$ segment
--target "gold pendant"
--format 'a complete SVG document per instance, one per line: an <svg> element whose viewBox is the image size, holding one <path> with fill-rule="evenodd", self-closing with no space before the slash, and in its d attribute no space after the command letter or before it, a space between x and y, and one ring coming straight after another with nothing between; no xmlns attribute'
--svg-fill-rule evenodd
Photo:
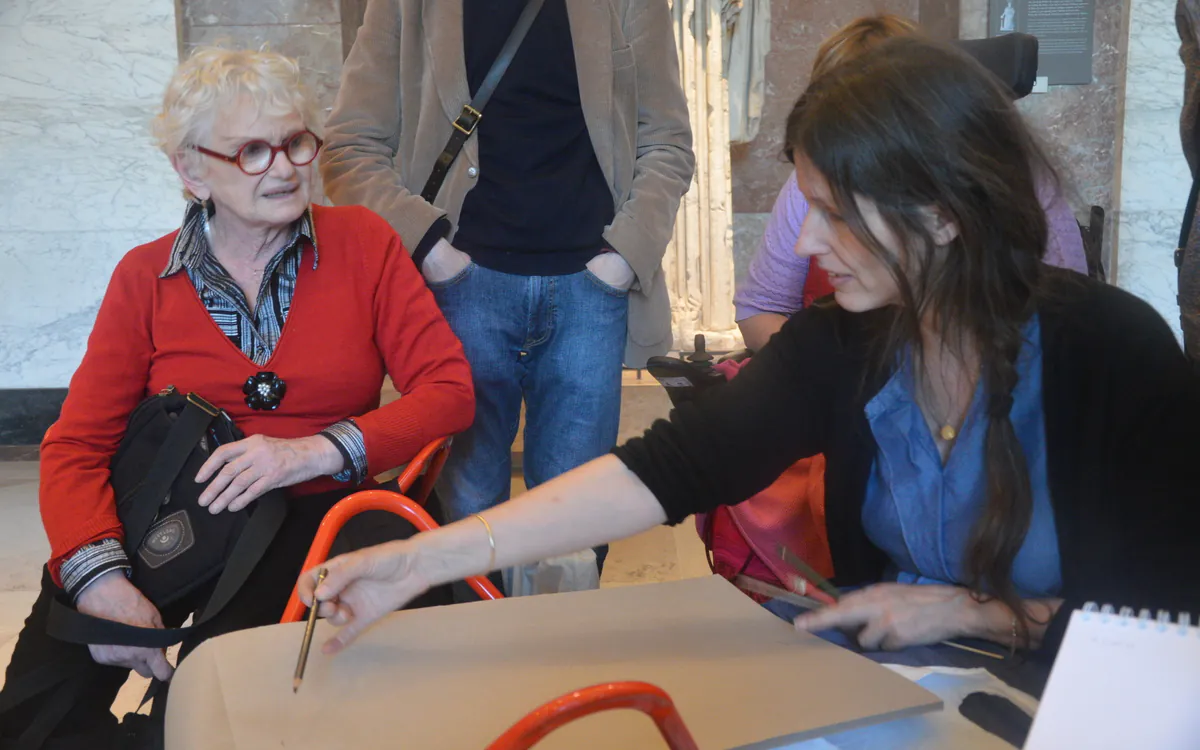
<svg viewBox="0 0 1200 750"><path fill-rule="evenodd" d="M954 441L957 436L956 429L951 425L947 424L942 426L939 432L940 436L943 441L948 443Z"/></svg>

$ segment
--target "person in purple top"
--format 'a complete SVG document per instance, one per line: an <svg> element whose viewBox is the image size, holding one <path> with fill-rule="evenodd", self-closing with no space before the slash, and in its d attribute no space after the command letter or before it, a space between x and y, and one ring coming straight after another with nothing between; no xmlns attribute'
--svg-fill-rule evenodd
<svg viewBox="0 0 1200 750"><path fill-rule="evenodd" d="M789 317L804 306L804 290L808 275L809 259L796 256L794 249L809 208L793 171L779 193L761 243L748 269L747 277L737 288L734 299L736 317L748 348L759 350ZM881 15L858 19L831 36L819 49L811 76L814 80L832 67L877 45L886 39L916 32L917 26L897 16ZM1081 234L1074 215L1059 189L1047 181L1039 188L1039 197L1047 217L1049 232L1044 262L1087 274L1087 262Z"/></svg>

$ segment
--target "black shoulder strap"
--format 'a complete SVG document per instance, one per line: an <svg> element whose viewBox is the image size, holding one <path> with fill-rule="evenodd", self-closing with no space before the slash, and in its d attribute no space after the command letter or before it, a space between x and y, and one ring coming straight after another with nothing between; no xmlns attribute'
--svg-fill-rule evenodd
<svg viewBox="0 0 1200 750"><path fill-rule="evenodd" d="M1178 243L1174 258L1176 267L1181 269L1184 255L1188 242L1194 221L1200 189L1200 180L1194 179L1186 206Z"/></svg>
<svg viewBox="0 0 1200 750"><path fill-rule="evenodd" d="M170 629L143 628L80 613L62 596L53 600L47 622L47 631L53 638L72 643L165 648L179 642L221 612L246 581L280 528L286 514L286 500L281 491L275 491L256 500L257 506L238 539L209 601L190 627Z"/></svg>
<svg viewBox="0 0 1200 750"><path fill-rule="evenodd" d="M453 130L446 146L437 159L421 194L422 198L432 204L437 196L454 160L478 125L485 107L511 62L543 4L545 0L528 0L516 24L471 102L463 107L460 114L453 124Z"/></svg>
<svg viewBox="0 0 1200 750"><path fill-rule="evenodd" d="M148 473L133 502L133 507L128 517L124 520L125 548L127 555L133 560L178 475L195 447L219 413L217 409L199 399L195 399L189 394L185 407L157 452L151 468Z"/></svg>

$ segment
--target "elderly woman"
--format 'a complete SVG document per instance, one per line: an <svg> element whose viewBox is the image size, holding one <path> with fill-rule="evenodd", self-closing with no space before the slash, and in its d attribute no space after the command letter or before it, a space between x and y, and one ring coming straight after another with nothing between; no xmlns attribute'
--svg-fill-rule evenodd
<svg viewBox="0 0 1200 750"><path fill-rule="evenodd" d="M71 747L100 746L116 727L109 707L130 670L166 680L173 670L160 649L67 645L45 634L50 599L64 592L84 614L144 627L178 627L201 602L158 610L131 582L108 469L132 410L144 398L169 386L198 394L226 411L248 437L215 450L196 478L199 483L215 477L199 501L213 513L243 508L271 489L287 488L290 513L243 590L183 651L214 634L278 621L321 517L335 499L376 474L409 461L430 440L466 429L474 410L470 372L463 353L396 234L382 219L364 208L311 206L314 166L321 145L296 62L276 54L203 49L181 64L167 89L155 127L160 144L183 182L189 202L180 230L127 253L113 273L83 360L74 376L60 417L42 444L40 504L52 551L39 597L16 646L6 679L8 687L47 663L72 658L87 679L54 733ZM0 718L0 745L23 734L48 699L35 697ZM255 375L285 381L283 399L269 404L244 397L241 386ZM403 397L381 408L380 395L386 373Z"/></svg>

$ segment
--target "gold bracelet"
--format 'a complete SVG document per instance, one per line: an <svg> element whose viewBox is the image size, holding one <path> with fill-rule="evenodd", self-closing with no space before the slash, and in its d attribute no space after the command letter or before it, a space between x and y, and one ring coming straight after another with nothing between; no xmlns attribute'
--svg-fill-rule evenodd
<svg viewBox="0 0 1200 750"><path fill-rule="evenodd" d="M1017 647L1018 627L1018 620L1017 615L1013 614L1011 625L1011 637L1010 656L1015 657Z"/></svg>
<svg viewBox="0 0 1200 750"><path fill-rule="evenodd" d="M487 570L483 571L485 575L493 571L495 567L496 557L496 545L492 529L488 521L480 514L477 513L472 515L483 524L487 534L490 547L490 556Z"/></svg>

